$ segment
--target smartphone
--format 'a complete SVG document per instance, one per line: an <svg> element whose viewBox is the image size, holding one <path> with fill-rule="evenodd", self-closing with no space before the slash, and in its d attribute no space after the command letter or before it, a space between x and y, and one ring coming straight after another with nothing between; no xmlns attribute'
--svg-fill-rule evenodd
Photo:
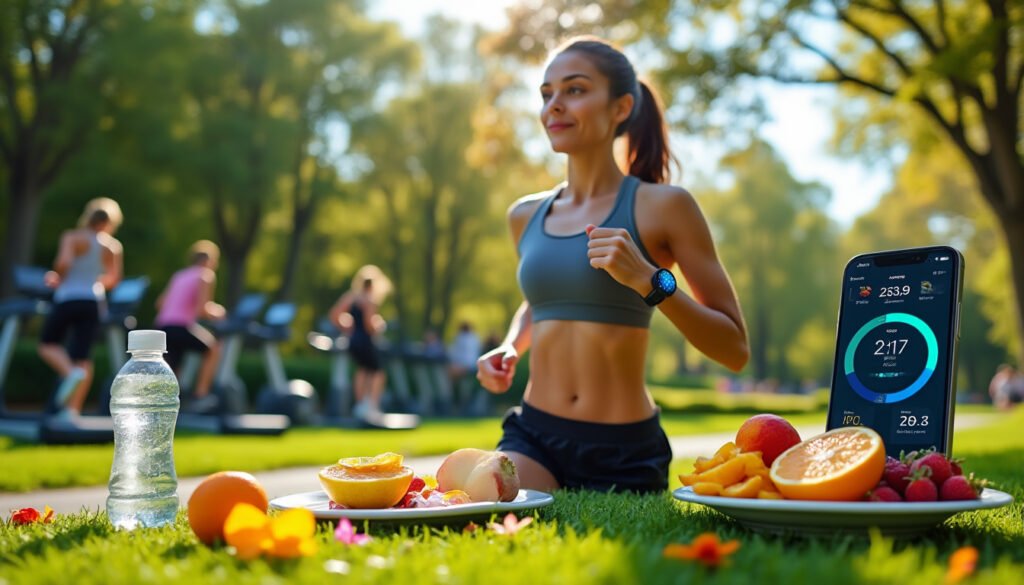
<svg viewBox="0 0 1024 585"><path fill-rule="evenodd" d="M964 261L959 251L948 245L862 254L851 259L844 270L837 331L837 340L826 429L862 425L872 428L882 436L888 456L898 457L902 452L932 448L951 455L956 385L956 366Z"/></svg>

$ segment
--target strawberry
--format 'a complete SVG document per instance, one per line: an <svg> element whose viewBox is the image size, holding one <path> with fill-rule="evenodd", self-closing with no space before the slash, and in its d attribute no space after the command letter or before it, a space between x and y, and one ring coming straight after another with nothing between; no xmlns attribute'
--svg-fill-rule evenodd
<svg viewBox="0 0 1024 585"><path fill-rule="evenodd" d="M909 482L908 476L910 475L910 465L903 461L891 457L887 459L883 478L899 495L904 493Z"/></svg>
<svg viewBox="0 0 1024 585"><path fill-rule="evenodd" d="M903 501L903 497L896 490L889 486L885 485L879 485L868 493L868 501L883 502L898 502Z"/></svg>
<svg viewBox="0 0 1024 585"><path fill-rule="evenodd" d="M967 500L978 499L979 495L984 488L985 482L982 480L976 480L972 473L970 477L966 477L962 475L955 475L951 477L941 486L939 495L941 500L947 501L952 500Z"/></svg>
<svg viewBox="0 0 1024 585"><path fill-rule="evenodd" d="M940 487L953 473L950 462L943 454L936 452L930 452L913 462L910 467L911 474L922 468L927 467L931 470L930 477L936 487Z"/></svg>
<svg viewBox="0 0 1024 585"><path fill-rule="evenodd" d="M953 476L963 475L961 464L962 464L963 460L959 459L949 459L950 465Z"/></svg>
<svg viewBox="0 0 1024 585"><path fill-rule="evenodd" d="M410 492L418 492L422 490L426 485L424 480L420 476L415 476L407 489L407 493Z"/></svg>
<svg viewBox="0 0 1024 585"><path fill-rule="evenodd" d="M921 467L912 474L904 495L906 501L911 502L931 502L938 500L938 489L936 485L930 478L931 473L931 469L927 467Z"/></svg>

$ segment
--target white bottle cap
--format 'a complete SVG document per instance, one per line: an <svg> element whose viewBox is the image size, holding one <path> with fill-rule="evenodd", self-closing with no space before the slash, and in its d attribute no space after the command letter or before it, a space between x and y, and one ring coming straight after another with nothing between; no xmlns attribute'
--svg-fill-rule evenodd
<svg viewBox="0 0 1024 585"><path fill-rule="evenodd" d="M166 332L159 330L134 330L128 332L127 349L129 351L143 350L158 351L166 351Z"/></svg>

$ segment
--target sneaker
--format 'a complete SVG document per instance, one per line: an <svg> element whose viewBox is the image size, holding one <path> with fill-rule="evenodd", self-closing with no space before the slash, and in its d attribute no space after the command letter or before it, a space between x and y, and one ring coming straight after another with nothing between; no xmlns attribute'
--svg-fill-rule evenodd
<svg viewBox="0 0 1024 585"><path fill-rule="evenodd" d="M86 377L86 371L79 367L74 367L62 381L55 394L55 402L59 407L63 407L72 396L79 383Z"/></svg>
<svg viewBox="0 0 1024 585"><path fill-rule="evenodd" d="M78 417L78 413L70 408L62 408L56 413L51 416L51 420L63 422L74 422Z"/></svg>
<svg viewBox="0 0 1024 585"><path fill-rule="evenodd" d="M353 413L353 417L360 419L364 419L369 412L369 405L366 401L361 401L354 406Z"/></svg>
<svg viewBox="0 0 1024 585"><path fill-rule="evenodd" d="M208 394L201 397L192 399L188 404L187 402L186 412L206 414L211 413L217 409L219 405L219 400L217 396L212 394Z"/></svg>

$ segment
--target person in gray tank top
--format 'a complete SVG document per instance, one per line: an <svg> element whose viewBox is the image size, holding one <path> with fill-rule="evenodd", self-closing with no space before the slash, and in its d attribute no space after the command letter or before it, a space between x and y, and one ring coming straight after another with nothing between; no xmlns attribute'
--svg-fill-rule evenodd
<svg viewBox="0 0 1024 585"><path fill-rule="evenodd" d="M122 246L113 236L122 221L121 209L116 202L108 198L97 198L88 203L76 229L65 231L61 236L57 257L52 271L46 274L47 285L54 288L53 304L43 327L38 352L41 358L62 378L53 400L60 417L72 417L80 413L92 380L91 348L95 338L106 293L120 281L122 274Z"/></svg>
<svg viewBox="0 0 1024 585"><path fill-rule="evenodd" d="M668 184L671 156L661 107L652 88L638 79L632 65L619 50L596 38L579 38L558 49L547 66L540 89L542 105L540 116L553 150L567 155L567 181L554 189L519 199L508 211L510 230L519 255L518 279L524 298L503 343L478 359L478 377L484 387L495 394L509 390L519 357L530 348L530 378L521 404L506 415L498 448L514 459L523 487L549 491L560 487L647 492L666 489L671 450L644 380L650 318L657 307L695 348L734 371L742 370L749 357L746 328L734 289L717 256L708 226L694 198L685 190ZM614 143L622 135L629 146L622 165L616 160ZM686 278L691 294L676 288L675 272Z"/></svg>

